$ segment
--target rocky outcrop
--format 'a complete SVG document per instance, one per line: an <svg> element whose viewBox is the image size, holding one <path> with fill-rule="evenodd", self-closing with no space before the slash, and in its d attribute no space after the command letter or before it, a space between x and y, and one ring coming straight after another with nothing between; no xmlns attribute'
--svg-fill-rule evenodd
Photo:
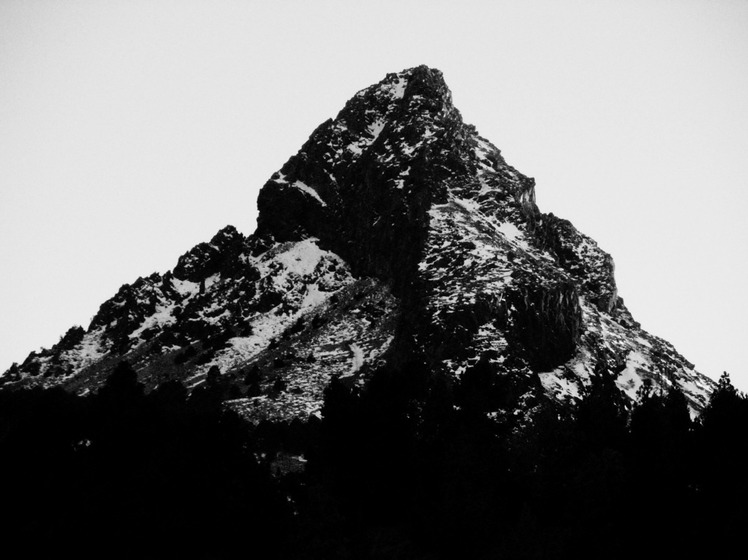
<svg viewBox="0 0 748 560"><path fill-rule="evenodd" d="M579 303L579 296L576 286L570 283L563 283L552 287L535 287L514 292L510 296L510 324L513 326L511 340L523 348L525 357L531 367L537 371L547 371L561 365L572 358L576 351L582 329L582 312Z"/></svg>
<svg viewBox="0 0 748 560"><path fill-rule="evenodd" d="M213 275L219 273L230 275L235 274L257 276L257 271L247 266L247 261L242 256L247 249L246 238L232 226L227 226L216 234L209 243L201 243L180 257L177 264L173 270L173 276L179 280L187 280L193 282L201 282Z"/></svg>

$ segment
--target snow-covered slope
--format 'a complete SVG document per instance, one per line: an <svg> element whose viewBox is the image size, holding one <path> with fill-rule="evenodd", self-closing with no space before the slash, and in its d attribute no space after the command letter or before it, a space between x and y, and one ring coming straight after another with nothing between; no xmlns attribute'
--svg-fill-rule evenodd
<svg viewBox="0 0 748 560"><path fill-rule="evenodd" d="M6 383L41 385L62 384L81 393L96 387L116 362L127 358L151 387L167 379L180 379L189 386L200 383L213 365L236 386L229 403L252 419L305 417L319 412L323 390L333 375L361 384L382 363L426 362L432 370L458 376L480 361L496 375L521 379L524 390L572 400L583 393L593 375L613 375L619 387L633 400L639 391L679 384L696 412L704 406L713 385L666 342L641 330L617 294L611 257L566 221L537 210L533 182L506 163L498 149L462 121L439 71L422 66L394 74L356 94L336 117L325 122L260 191L258 231L246 238L230 226L182 256L172 272L139 279L105 302L87 330L71 329L54 348L30 356L3 376Z"/></svg>

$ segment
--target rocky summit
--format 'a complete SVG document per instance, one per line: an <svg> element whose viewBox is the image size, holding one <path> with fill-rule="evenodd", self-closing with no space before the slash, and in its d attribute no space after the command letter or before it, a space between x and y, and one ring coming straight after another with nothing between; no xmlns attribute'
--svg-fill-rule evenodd
<svg viewBox="0 0 748 560"><path fill-rule="evenodd" d="M509 165L495 146L462 120L440 71L421 66L393 74L354 95L336 117L322 123L305 143L259 191L257 230L246 237L230 225L181 256L171 272L147 276L125 285L99 309L88 328L72 327L54 347L33 353L0 377L5 386L62 386L81 395L97 389L119 361L128 360L148 388L175 379L192 388L217 375L225 385L227 404L253 421L303 419L320 413L324 390L334 377L352 385L364 385L377 368L418 363L453 380L477 367L506 382L521 402L548 396L560 401L580 399L596 376L609 376L630 401L647 392L680 386L694 414L704 408L714 385L665 341L642 330L617 293L612 258L566 220L540 212L535 201L535 182Z"/></svg>

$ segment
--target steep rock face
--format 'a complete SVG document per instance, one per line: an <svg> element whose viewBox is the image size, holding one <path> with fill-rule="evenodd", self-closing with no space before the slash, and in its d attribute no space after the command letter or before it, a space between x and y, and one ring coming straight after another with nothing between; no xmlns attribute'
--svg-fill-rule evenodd
<svg viewBox="0 0 748 560"><path fill-rule="evenodd" d="M451 103L451 96L439 73L420 66L407 73L391 74L382 82L358 93L334 119L323 123L303 146L262 189L258 199L258 235L268 234L279 240L296 239L312 235L347 260L357 274L371 275L393 281L399 290L408 281L417 263L428 225L428 210L433 199L445 198L446 192L435 175L450 171L428 163L432 151L451 149L456 132L462 125L459 114Z"/></svg>
<svg viewBox="0 0 748 560"><path fill-rule="evenodd" d="M334 374L361 384L378 364L422 360L433 369L458 377L480 361L496 375L516 378L527 393L544 392L562 400L581 396L592 376L606 370L632 400L643 385L681 386L695 411L702 408L713 385L667 343L641 330L617 294L612 258L565 220L540 212L535 203L535 182L508 165L497 148L462 121L440 72L423 66L393 74L356 94L335 118L324 122L260 191L258 229L247 238L229 226L182 256L172 272L140 279L103 304L87 331L71 330L56 347L31 356L4 376L7 383L62 384L83 392L96 386L114 362L126 358L135 364L142 378L152 385L174 377L194 386L214 366L235 383L230 404L253 419L301 417L319 412L323 389Z"/></svg>

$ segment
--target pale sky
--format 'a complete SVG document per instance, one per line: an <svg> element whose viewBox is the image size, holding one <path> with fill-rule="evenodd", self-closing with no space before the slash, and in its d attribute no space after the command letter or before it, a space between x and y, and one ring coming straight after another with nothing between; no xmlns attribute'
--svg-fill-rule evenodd
<svg viewBox="0 0 748 560"><path fill-rule="evenodd" d="M699 370L715 379L726 369L738 388L748 392L748 301L743 292L748 264L748 54L748 0L545 1L384 1L365 3L346 1L29 1L1 0L0 13L0 371L42 346L52 346L71 325L87 326L100 305L123 284L173 267L181 254L230 223L247 235L255 229L257 191L325 119L335 116L349 97L390 73L421 64L441 69L465 120L501 149L507 161L535 181L539 209L568 219L614 257L620 294L643 328L672 342Z"/></svg>

